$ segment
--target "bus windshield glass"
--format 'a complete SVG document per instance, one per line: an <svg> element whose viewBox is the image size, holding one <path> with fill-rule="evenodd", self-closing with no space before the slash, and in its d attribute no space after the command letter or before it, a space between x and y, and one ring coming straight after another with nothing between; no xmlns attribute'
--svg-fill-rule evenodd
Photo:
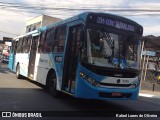
<svg viewBox="0 0 160 120"><path fill-rule="evenodd" d="M108 32L104 30L94 29L87 29L87 38L86 43L83 48L82 51L82 61L86 62L93 65L98 66L114 68L125 69L131 68L135 69L139 69L139 59L140 55L138 54L140 50L140 39L137 38L139 37L129 36L124 36L119 34Z"/></svg>

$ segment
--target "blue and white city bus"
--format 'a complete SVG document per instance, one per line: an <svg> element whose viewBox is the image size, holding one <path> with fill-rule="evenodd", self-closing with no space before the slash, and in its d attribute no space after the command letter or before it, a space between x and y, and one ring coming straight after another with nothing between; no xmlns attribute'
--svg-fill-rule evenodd
<svg viewBox="0 0 160 120"><path fill-rule="evenodd" d="M132 100L137 98L139 92L140 82L140 67L141 39L143 32L143 27L135 22L126 18L110 14L104 13L98 13L86 12L76 16L50 25L31 32L21 36L15 38L13 42L12 51L10 57L9 64L9 68L15 72L18 79L22 76L28 77L28 78L44 85L48 88L50 94L57 98L60 94L60 92L68 93L68 94L78 98L93 99L102 99L107 100L111 99L118 100L122 99L125 100Z"/></svg>

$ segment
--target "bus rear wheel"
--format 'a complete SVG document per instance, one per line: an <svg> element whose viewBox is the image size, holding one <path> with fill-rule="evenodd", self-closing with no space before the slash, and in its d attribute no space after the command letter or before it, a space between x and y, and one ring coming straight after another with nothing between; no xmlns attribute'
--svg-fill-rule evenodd
<svg viewBox="0 0 160 120"><path fill-rule="evenodd" d="M16 78L19 79L21 78L20 71L20 65L18 64L16 68Z"/></svg>
<svg viewBox="0 0 160 120"><path fill-rule="evenodd" d="M49 86L48 84L49 90L49 94L54 97L56 98L60 97L60 94L58 90L57 89L57 79L55 73L52 73L49 78Z"/></svg>

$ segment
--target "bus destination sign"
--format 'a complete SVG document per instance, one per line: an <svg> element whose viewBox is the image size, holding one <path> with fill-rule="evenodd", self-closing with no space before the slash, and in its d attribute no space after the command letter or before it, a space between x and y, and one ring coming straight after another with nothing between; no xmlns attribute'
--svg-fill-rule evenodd
<svg viewBox="0 0 160 120"><path fill-rule="evenodd" d="M135 31L135 27L134 26L123 22L110 19L109 18L97 17L97 21L95 21L99 24L107 25L110 26L120 29L124 29L125 30L134 32Z"/></svg>

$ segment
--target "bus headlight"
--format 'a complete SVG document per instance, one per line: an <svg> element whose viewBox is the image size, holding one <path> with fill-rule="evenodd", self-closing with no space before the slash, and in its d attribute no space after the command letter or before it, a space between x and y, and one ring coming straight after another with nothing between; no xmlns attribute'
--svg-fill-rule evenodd
<svg viewBox="0 0 160 120"><path fill-rule="evenodd" d="M138 78L138 80L134 81L133 85L132 83L132 88L135 88L140 84L141 80L141 75L139 73Z"/></svg>
<svg viewBox="0 0 160 120"><path fill-rule="evenodd" d="M137 81L132 84L132 88L136 88L139 84L139 80Z"/></svg>
<svg viewBox="0 0 160 120"><path fill-rule="evenodd" d="M81 79L82 77L85 81L94 86L99 86L99 83L85 74L81 72L80 73Z"/></svg>

